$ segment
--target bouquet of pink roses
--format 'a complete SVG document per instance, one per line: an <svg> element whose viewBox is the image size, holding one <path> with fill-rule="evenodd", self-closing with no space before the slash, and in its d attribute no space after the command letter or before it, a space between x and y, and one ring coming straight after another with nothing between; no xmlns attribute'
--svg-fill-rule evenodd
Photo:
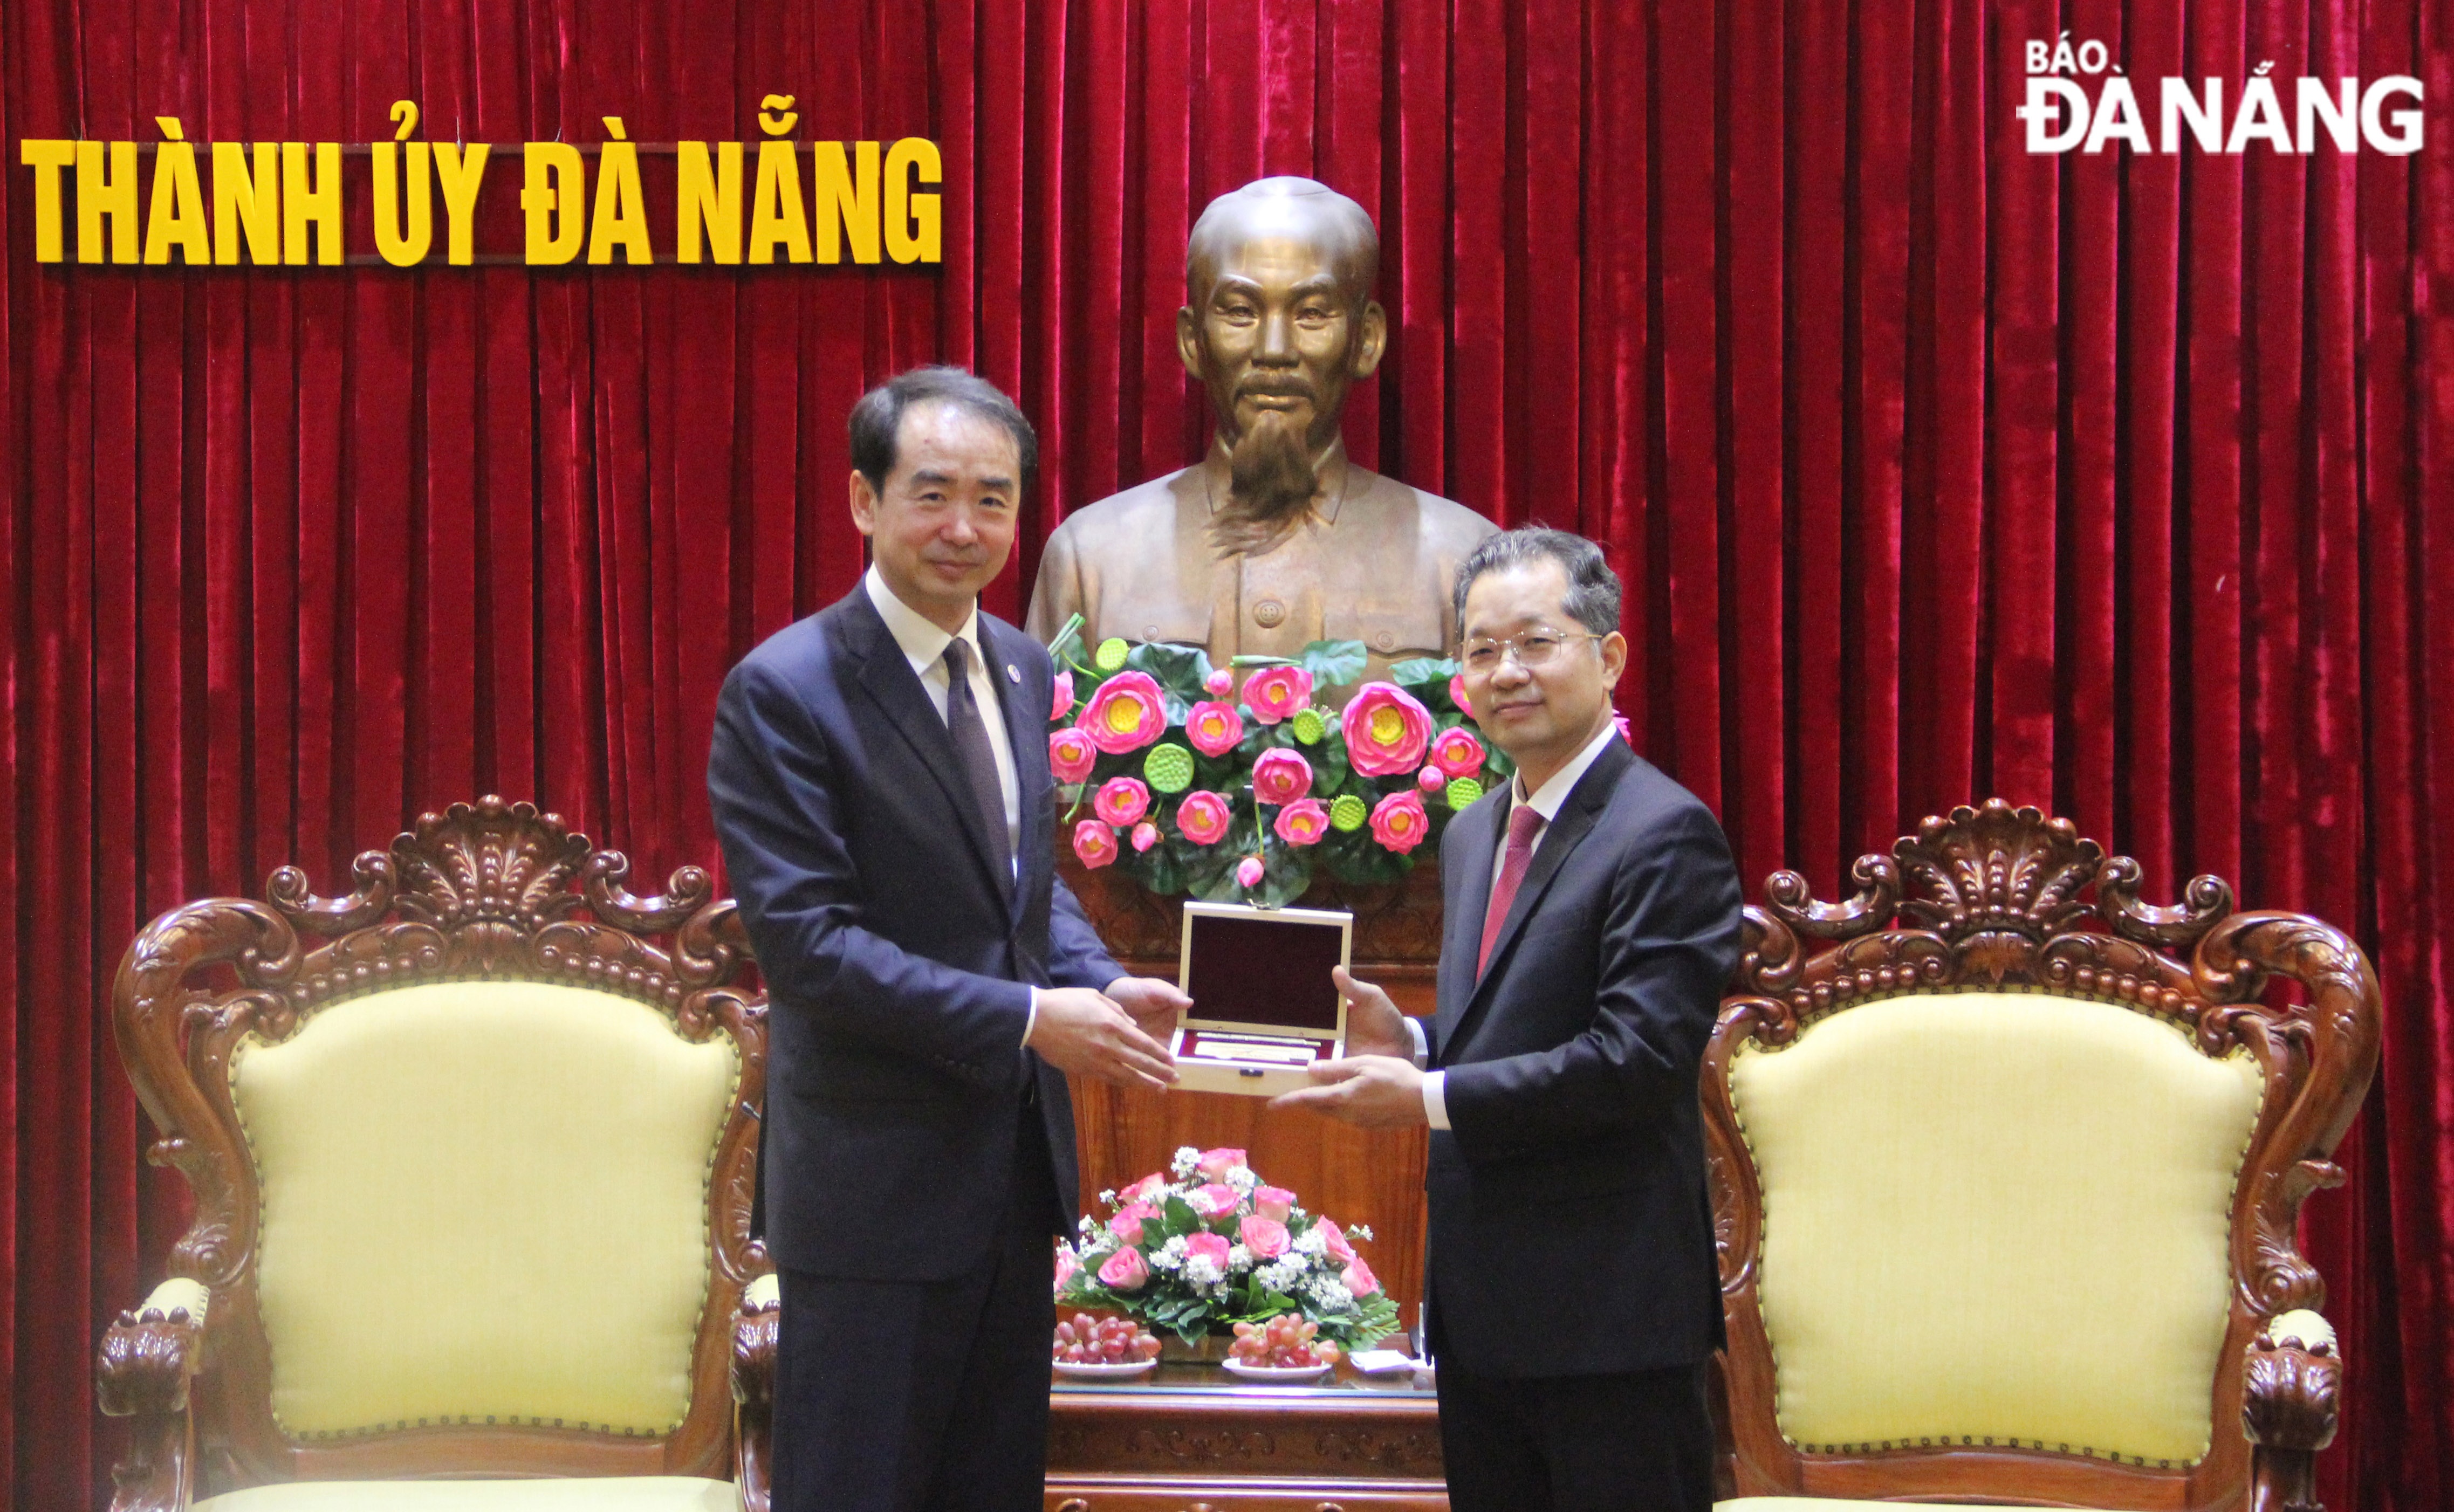
<svg viewBox="0 0 2454 1512"><path fill-rule="evenodd" d="M1389 679L1363 683L1338 713L1317 702L1317 695L1354 684L1368 663L1360 641L1317 641L1293 660L1238 657L1237 670L1212 667L1200 649L1110 639L1088 651L1071 624L1050 648L1058 665L1049 753L1075 853L1086 867L1118 866L1155 893L1281 906L1304 893L1317 864L1349 884L1393 882L1406 874L1419 849L1437 840L1447 819L1514 771L1504 755L1487 748L1473 726L1455 661L1421 657L1392 666Z"/></svg>
<svg viewBox="0 0 2454 1512"><path fill-rule="evenodd" d="M1173 1182L1157 1172L1101 1199L1116 1211L1104 1224L1084 1217L1079 1242L1060 1245L1056 1263L1056 1295L1060 1304L1113 1309L1194 1343L1206 1335L1231 1333L1235 1324L1296 1313L1318 1325L1318 1336L1348 1347L1367 1347L1400 1330L1398 1309L1337 1223L1297 1207L1294 1192L1267 1185L1247 1165L1243 1149L1182 1149L1173 1158ZM1369 1241L1370 1230L1358 1226L1353 1234Z"/></svg>

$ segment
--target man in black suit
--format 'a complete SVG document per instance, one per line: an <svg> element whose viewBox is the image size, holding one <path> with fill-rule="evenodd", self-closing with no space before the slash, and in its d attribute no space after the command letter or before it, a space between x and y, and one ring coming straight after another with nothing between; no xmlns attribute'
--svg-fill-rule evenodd
<svg viewBox="0 0 2454 1512"><path fill-rule="evenodd" d="M1316 1085L1277 1099L1371 1127L1430 1124L1428 1339L1436 1363L1451 1503L1462 1512L1609 1508L1710 1512L1713 1445L1703 1374L1723 1324L1697 1095L1700 1063L1739 944L1740 892L1725 839L1709 810L1619 739L1609 696L1625 663L1618 581L1592 542L1560 532L1522 529L1491 537L1460 567L1457 590L1466 692L1484 735L1518 763L1518 776L1451 823L1441 845L1444 935L1434 1019L1406 1019L1380 990L1337 973L1350 1004L1349 1058L1314 1067Z"/></svg>
<svg viewBox="0 0 2454 1512"><path fill-rule="evenodd" d="M994 386L956 369L909 372L863 397L852 414L851 510L875 559L863 582L833 607L778 632L732 671L720 696L708 781L727 866L770 994L772 1048L761 1169L767 1239L782 1287L773 1478L775 1509L999 1508L1018 1512L1041 1506L1053 1317L1051 1237L1071 1227L1077 1178L1067 1073L1161 1088L1175 1079L1159 1032L1186 1000L1171 984L1121 973L1053 871L1054 795L1043 735L1054 677L1044 648L976 609L977 593L1005 564L1036 451L1029 422Z"/></svg>

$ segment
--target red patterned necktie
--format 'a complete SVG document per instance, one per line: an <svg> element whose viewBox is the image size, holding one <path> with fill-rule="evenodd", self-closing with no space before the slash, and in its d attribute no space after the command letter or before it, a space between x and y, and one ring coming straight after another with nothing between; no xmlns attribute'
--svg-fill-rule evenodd
<svg viewBox="0 0 2454 1512"><path fill-rule="evenodd" d="M1504 858L1491 893L1478 958L1478 977L1483 972L1528 867L1535 842L1546 820L1528 804L1519 803L1511 809Z"/></svg>

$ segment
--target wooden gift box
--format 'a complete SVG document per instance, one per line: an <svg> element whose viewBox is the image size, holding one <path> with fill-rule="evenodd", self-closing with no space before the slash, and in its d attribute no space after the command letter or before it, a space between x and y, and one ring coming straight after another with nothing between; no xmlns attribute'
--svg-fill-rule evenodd
<svg viewBox="0 0 2454 1512"><path fill-rule="evenodd" d="M1183 908L1178 984L1195 1002L1175 1032L1172 1046L1182 1090L1271 1097L1310 1084L1308 1065L1343 1055L1347 1005L1331 978L1331 967L1348 965L1354 916L1344 911L1257 908L1249 905L1188 901Z"/></svg>

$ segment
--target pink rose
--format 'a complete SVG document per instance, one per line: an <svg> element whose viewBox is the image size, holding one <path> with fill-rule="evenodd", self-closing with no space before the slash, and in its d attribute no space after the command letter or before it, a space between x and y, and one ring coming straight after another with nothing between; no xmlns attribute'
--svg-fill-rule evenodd
<svg viewBox="0 0 2454 1512"><path fill-rule="evenodd" d="M1210 791L1196 791L1186 795L1177 807L1176 817L1177 829L1187 839L1197 845L1210 845L1225 837L1230 827L1232 811L1225 796Z"/></svg>
<svg viewBox="0 0 2454 1512"><path fill-rule="evenodd" d="M1633 743L1630 722L1625 716L1614 716L1614 726L1620 739L1632 749Z"/></svg>
<svg viewBox="0 0 2454 1512"><path fill-rule="evenodd" d="M1266 668L1248 677L1243 688L1244 700L1257 720L1265 724L1275 724L1292 716L1309 704L1314 690L1311 672L1297 666L1278 665Z"/></svg>
<svg viewBox="0 0 2454 1512"><path fill-rule="evenodd" d="M1114 831L1110 826L1096 819L1084 819L1077 824L1073 838L1073 849L1086 868L1096 869L1113 863L1119 854Z"/></svg>
<svg viewBox="0 0 2454 1512"><path fill-rule="evenodd" d="M1228 1171L1248 1165L1246 1149L1239 1147L1215 1147L1199 1154L1196 1163L1196 1170L1213 1182L1223 1180Z"/></svg>
<svg viewBox="0 0 2454 1512"><path fill-rule="evenodd" d="M1054 679L1051 721L1061 719L1075 707L1076 697L1072 671L1064 670L1056 673Z"/></svg>
<svg viewBox="0 0 2454 1512"><path fill-rule="evenodd" d="M1058 782L1078 783L1089 777L1096 759L1097 751L1088 736L1077 728L1069 727L1053 733L1049 738L1049 757L1052 774Z"/></svg>
<svg viewBox="0 0 2454 1512"><path fill-rule="evenodd" d="M1204 689L1215 697L1225 698L1234 689L1233 672L1226 668L1216 668L1206 675L1203 682Z"/></svg>
<svg viewBox="0 0 2454 1512"><path fill-rule="evenodd" d="M1118 674L1102 683L1092 696L1076 723L1100 751L1113 755L1126 754L1156 742L1167 728L1162 694L1157 682L1147 674L1130 670Z"/></svg>
<svg viewBox="0 0 2454 1512"><path fill-rule="evenodd" d="M1443 790L1447 782L1447 776L1437 764L1426 763L1417 775L1417 786L1426 795L1436 794Z"/></svg>
<svg viewBox="0 0 2454 1512"><path fill-rule="evenodd" d="M1157 1209L1147 1202L1136 1201L1124 1207L1112 1218L1108 1224L1109 1231L1129 1245L1139 1245L1143 1239L1143 1220L1157 1216Z"/></svg>
<svg viewBox="0 0 2454 1512"><path fill-rule="evenodd" d="M1329 823L1327 810L1318 799L1307 797L1282 807L1273 826L1278 837L1292 845L1309 846L1317 843L1326 835Z"/></svg>
<svg viewBox="0 0 2454 1512"><path fill-rule="evenodd" d="M1399 854L1408 853L1421 843L1428 832L1428 818L1420 796L1410 790L1389 795L1378 804L1370 816L1370 826L1376 838L1387 849Z"/></svg>
<svg viewBox="0 0 2454 1512"><path fill-rule="evenodd" d="M1256 1214L1243 1217L1238 1223L1238 1236L1248 1252L1257 1259L1265 1260L1276 1259L1285 1251L1289 1242L1289 1235L1283 1222Z"/></svg>
<svg viewBox="0 0 2454 1512"><path fill-rule="evenodd" d="M1326 1251L1342 1261L1352 1262L1358 1257L1335 1221L1324 1218L1315 1226L1321 1235Z"/></svg>
<svg viewBox="0 0 2454 1512"><path fill-rule="evenodd" d="M1239 862L1236 868L1235 878L1239 887L1249 890L1257 886L1264 877L1264 867L1257 857L1248 857Z"/></svg>
<svg viewBox="0 0 2454 1512"><path fill-rule="evenodd" d="M1154 1172L1133 1182L1117 1194L1118 1200L1127 1205L1154 1200L1167 1182L1162 1174Z"/></svg>
<svg viewBox="0 0 2454 1512"><path fill-rule="evenodd" d="M1462 674L1453 675L1449 684L1449 692L1453 702L1458 710L1469 717L1474 716L1466 692Z"/></svg>
<svg viewBox="0 0 2454 1512"><path fill-rule="evenodd" d="M1136 824L1132 832L1131 842L1136 853L1145 853L1159 841L1161 837L1157 826L1152 822L1145 820Z"/></svg>
<svg viewBox="0 0 2454 1512"><path fill-rule="evenodd" d="M1378 681L1364 684L1343 713L1341 725L1351 763L1357 773L1367 776L1388 776L1411 770L1421 763L1432 734L1432 716L1420 702L1392 683Z"/></svg>
<svg viewBox="0 0 2454 1512"><path fill-rule="evenodd" d="M1230 1243L1223 1236L1202 1230L1185 1237L1186 1259L1208 1259L1223 1273L1228 1263Z"/></svg>
<svg viewBox="0 0 2454 1512"><path fill-rule="evenodd" d="M1125 827L1138 822L1148 810L1150 794L1145 784L1136 778L1121 776L1112 778L1099 788L1094 798L1094 810L1100 819L1113 826Z"/></svg>
<svg viewBox="0 0 2454 1512"><path fill-rule="evenodd" d="M1275 748L1262 753L1255 763L1252 784L1258 802L1275 805L1289 804L1304 797L1313 785L1313 772L1305 758L1295 751L1283 748Z"/></svg>
<svg viewBox="0 0 2454 1512"><path fill-rule="evenodd" d="M1348 1262L1340 1278L1350 1293L1358 1298L1369 1296L1379 1289L1379 1284L1365 1261L1358 1258Z"/></svg>
<svg viewBox="0 0 2454 1512"><path fill-rule="evenodd" d="M1185 1193L1185 1201L1204 1220L1214 1220L1233 1214L1240 1204L1240 1198L1233 1188L1217 1182L1210 1182Z"/></svg>
<svg viewBox="0 0 2454 1512"><path fill-rule="evenodd" d="M1474 776L1483 765L1486 754L1482 745L1471 731L1459 725L1443 732L1434 739L1430 748L1431 758L1447 776L1454 778Z"/></svg>
<svg viewBox="0 0 2454 1512"><path fill-rule="evenodd" d="M1149 1270L1143 1256L1137 1249L1128 1246L1117 1250L1103 1262L1097 1273L1100 1282L1116 1292L1131 1292L1140 1289L1149 1280Z"/></svg>
<svg viewBox="0 0 2454 1512"><path fill-rule="evenodd" d="M1204 701L1193 705L1185 725L1188 740L1204 755L1215 757L1234 749L1242 739L1244 732L1241 717L1233 706L1220 701Z"/></svg>
<svg viewBox="0 0 2454 1512"><path fill-rule="evenodd" d="M1256 1210L1260 1216L1284 1223L1290 1217L1297 1196L1292 1190L1264 1185L1257 1188L1254 1197Z"/></svg>
<svg viewBox="0 0 2454 1512"><path fill-rule="evenodd" d="M1056 1254L1053 1290L1061 1292L1067 1282L1080 1268L1075 1255L1070 1248L1059 1247Z"/></svg>

